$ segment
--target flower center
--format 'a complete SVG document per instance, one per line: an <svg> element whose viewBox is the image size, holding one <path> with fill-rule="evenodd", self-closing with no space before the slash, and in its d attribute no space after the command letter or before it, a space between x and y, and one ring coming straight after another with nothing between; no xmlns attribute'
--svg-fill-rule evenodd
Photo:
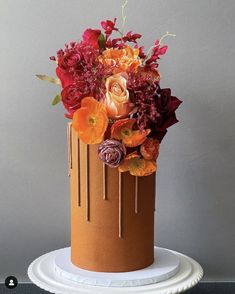
<svg viewBox="0 0 235 294"><path fill-rule="evenodd" d="M145 161L143 159L139 158L134 158L136 159L132 159L130 165L131 169L135 171L138 171L140 169L144 169L145 167Z"/></svg>
<svg viewBox="0 0 235 294"><path fill-rule="evenodd" d="M96 119L97 118L93 116L89 116L88 121L91 126L95 126L97 121Z"/></svg>
<svg viewBox="0 0 235 294"><path fill-rule="evenodd" d="M128 137L132 135L132 130L127 128L125 128L121 130L121 133L122 137Z"/></svg>
<svg viewBox="0 0 235 294"><path fill-rule="evenodd" d="M115 94L115 95L119 95L118 96L122 94L123 91L122 90L121 86L116 82L112 84L111 88L111 92Z"/></svg>

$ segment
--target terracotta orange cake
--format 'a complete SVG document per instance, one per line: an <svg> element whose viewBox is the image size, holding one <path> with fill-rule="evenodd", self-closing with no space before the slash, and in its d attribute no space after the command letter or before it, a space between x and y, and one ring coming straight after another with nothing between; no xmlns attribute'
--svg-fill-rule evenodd
<svg viewBox="0 0 235 294"><path fill-rule="evenodd" d="M120 27L117 23L117 19L101 21L101 28L89 28L84 31L81 40L68 43L64 49L60 49L55 56L49 58L55 63L57 79L44 75L36 75L41 79L60 85L61 90L52 101L53 106L61 102L66 111L65 116L68 121L67 133L68 145L68 165L70 180L71 206L71 262L79 268L97 272L127 272L145 268L154 263L154 224L157 159L159 152L159 147L169 127L177 122L175 111L182 101L171 95L170 88L160 88L160 74L158 69L160 57L166 53L168 47L164 43L165 38L173 35L167 32L163 37L155 40L153 46L145 52L144 47L140 45L141 34L124 30L125 16L122 11L122 22Z"/></svg>

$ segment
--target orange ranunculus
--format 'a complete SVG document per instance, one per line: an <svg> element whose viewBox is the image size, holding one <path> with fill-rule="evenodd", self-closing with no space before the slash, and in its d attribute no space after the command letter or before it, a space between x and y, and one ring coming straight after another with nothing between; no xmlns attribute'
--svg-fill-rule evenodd
<svg viewBox="0 0 235 294"><path fill-rule="evenodd" d="M122 72L127 72L129 71L134 73L141 64L141 60L139 57L139 49L137 48L132 49L130 46L125 46L125 47L121 49L117 49L109 48L111 49L106 49L99 58L99 61L103 64L107 66L115 66L113 70L114 74Z"/></svg>
<svg viewBox="0 0 235 294"><path fill-rule="evenodd" d="M155 161L151 160L147 160L143 158L139 157L141 156L136 153L138 152L134 152L126 156L123 163L119 166L119 170L120 172L124 172L129 171L131 175L136 176L147 176L153 173L157 170L157 166Z"/></svg>
<svg viewBox="0 0 235 294"><path fill-rule="evenodd" d="M129 93L126 87L126 79L123 75L119 74L118 74L111 76L106 79L106 96L103 102L106 106L108 116L111 118L120 118L128 116L132 109L133 111L134 105L129 100Z"/></svg>
<svg viewBox="0 0 235 294"><path fill-rule="evenodd" d="M122 119L117 121L112 125L111 130L111 137L115 139L122 140L125 146L130 147L135 147L142 144L146 139L151 130L147 129L143 131L137 130L133 130L133 125L135 124L136 120L137 119L132 119L126 118L128 119Z"/></svg>
<svg viewBox="0 0 235 294"><path fill-rule="evenodd" d="M92 97L84 97L81 103L81 107L74 113L72 125L77 132L79 137L84 143L89 144L98 144L103 140L104 134L107 128L108 124L108 119L106 109L104 105Z"/></svg>
<svg viewBox="0 0 235 294"><path fill-rule="evenodd" d="M156 160L159 154L159 147L160 145L158 141L153 139L154 138L147 138L144 142L140 147L140 152L143 157L148 160Z"/></svg>

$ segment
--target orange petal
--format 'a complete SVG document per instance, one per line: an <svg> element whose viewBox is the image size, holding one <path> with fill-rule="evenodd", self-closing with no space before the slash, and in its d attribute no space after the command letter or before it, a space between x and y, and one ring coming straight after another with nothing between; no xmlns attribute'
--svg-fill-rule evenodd
<svg viewBox="0 0 235 294"><path fill-rule="evenodd" d="M119 170L120 172L124 172L129 171L131 175L136 176L147 176L153 173L157 170L157 166L155 161L153 161L145 160L144 158L140 158L140 156L136 151L132 153L127 155L123 163L119 166Z"/></svg>
<svg viewBox="0 0 235 294"><path fill-rule="evenodd" d="M111 130L111 137L117 139L121 140L123 136L122 131L122 130L126 129L131 131L134 124L136 121L136 119L132 119L126 118L128 119L122 119L118 120L112 125Z"/></svg>
<svg viewBox="0 0 235 294"><path fill-rule="evenodd" d="M98 144L103 140L104 134L107 128L108 124L108 119L105 107L99 102L92 97L87 97L82 100L82 107L75 112L73 116L73 124L72 122L74 128L77 132L79 137L84 143L89 144Z"/></svg>
<svg viewBox="0 0 235 294"><path fill-rule="evenodd" d="M151 161L147 160L146 162L146 166L144 171L143 176L147 176L155 172L156 172L157 168L157 165L155 161Z"/></svg>
<svg viewBox="0 0 235 294"><path fill-rule="evenodd" d="M132 159L137 158L138 158L141 156L137 154L137 151L136 151L132 153L131 153L126 156L124 160L119 166L119 172L124 172L129 171L130 167L130 163Z"/></svg>
<svg viewBox="0 0 235 294"><path fill-rule="evenodd" d="M125 172L129 171L129 162L128 161L124 161L124 162L120 164L118 168L119 170L119 172Z"/></svg>
<svg viewBox="0 0 235 294"><path fill-rule="evenodd" d="M152 131L149 129L142 131L133 131L131 136L123 138L123 143L128 147L135 147L142 144L145 141L147 137L147 135Z"/></svg>
<svg viewBox="0 0 235 294"><path fill-rule="evenodd" d="M103 110L107 109L106 108L105 105L102 104L92 97L86 97L82 99L81 103L81 107L85 107L89 108L89 111L92 112L97 112L102 109Z"/></svg>
<svg viewBox="0 0 235 294"><path fill-rule="evenodd" d="M144 170L146 165L145 162L146 161L142 158L133 158L130 162L129 167L129 171L131 175L136 176L142 176Z"/></svg>
<svg viewBox="0 0 235 294"><path fill-rule="evenodd" d="M125 160L129 160L135 158L140 158L140 155L136 152L138 151L135 151L129 154L125 157Z"/></svg>
<svg viewBox="0 0 235 294"><path fill-rule="evenodd" d="M147 176L155 172L157 168L157 166L155 162L153 161L149 161L142 158L138 159L133 159L132 163L130 165L130 174L134 176Z"/></svg>

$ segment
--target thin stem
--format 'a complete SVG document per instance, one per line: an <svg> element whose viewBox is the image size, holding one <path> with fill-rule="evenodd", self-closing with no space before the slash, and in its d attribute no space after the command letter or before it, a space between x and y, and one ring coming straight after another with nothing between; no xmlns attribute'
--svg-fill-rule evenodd
<svg viewBox="0 0 235 294"><path fill-rule="evenodd" d="M121 33L123 37L124 31L124 29L126 21L125 8L127 6L128 2L128 0L123 0L123 3L121 7L122 9L122 28Z"/></svg>
<svg viewBox="0 0 235 294"><path fill-rule="evenodd" d="M165 34L161 37L159 41L159 45L161 45L163 40L167 37L169 36L173 37L177 37L176 36L175 34L172 34L168 32L165 33L167 34Z"/></svg>
<svg viewBox="0 0 235 294"><path fill-rule="evenodd" d="M120 35L122 39L124 35L118 28L117 32L120 34Z"/></svg>

